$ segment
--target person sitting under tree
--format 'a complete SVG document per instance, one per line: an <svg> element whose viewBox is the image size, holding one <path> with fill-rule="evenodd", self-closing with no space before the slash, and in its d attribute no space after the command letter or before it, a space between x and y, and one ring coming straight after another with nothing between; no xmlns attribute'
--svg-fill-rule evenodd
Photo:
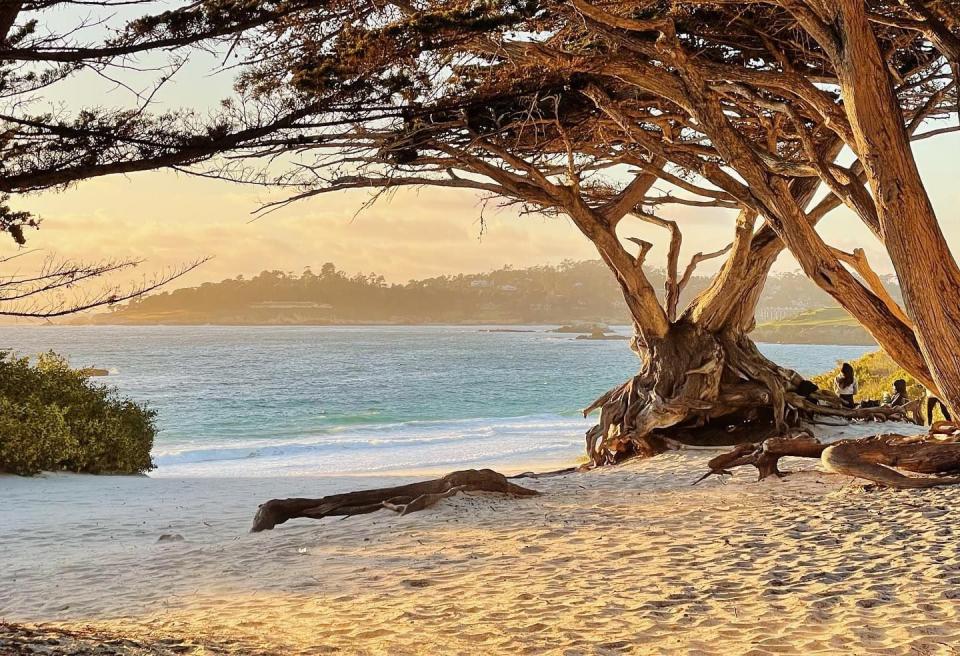
<svg viewBox="0 0 960 656"><path fill-rule="evenodd" d="M843 405L848 408L855 408L854 396L858 391L858 387L853 367L850 363L844 362L841 366L840 374L834 380L835 390Z"/></svg>
<svg viewBox="0 0 960 656"><path fill-rule="evenodd" d="M883 405L890 407L901 408L905 418L907 418L917 425L924 425L923 417L921 412L922 398L911 399L908 390L907 382L903 379L896 379L893 384L893 394L885 393L884 398ZM860 407L864 407L863 402Z"/></svg>
<svg viewBox="0 0 960 656"><path fill-rule="evenodd" d="M896 379L893 384L893 394L887 405L895 407L903 406L910 402L905 379Z"/></svg>

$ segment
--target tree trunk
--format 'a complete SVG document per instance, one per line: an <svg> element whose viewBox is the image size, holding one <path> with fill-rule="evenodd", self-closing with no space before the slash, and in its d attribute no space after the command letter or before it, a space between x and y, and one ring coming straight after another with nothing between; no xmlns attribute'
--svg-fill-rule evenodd
<svg viewBox="0 0 960 656"><path fill-rule="evenodd" d="M635 338L632 345L642 361L638 375L605 394L584 410L585 416L600 409L599 423L586 434L586 450L592 466L615 463L632 456L648 457L683 444L719 446L762 440L817 414L851 417L888 418L884 410L845 410L831 393L819 393L816 404L796 393L802 377L794 371L780 367L763 356L746 334L754 327L754 312L769 270L784 244L768 226L754 234L755 213L746 210L740 215L729 257L711 286L695 300L678 321L672 321L656 304L642 271L642 257L629 257L610 227L593 219L588 211L571 211L571 216L591 240L618 280L634 320ZM814 180L800 180L787 191L796 208L809 204L819 183ZM827 155L836 155L838 142L827 147ZM811 213L811 223L823 214Z"/></svg>
<svg viewBox="0 0 960 656"><path fill-rule="evenodd" d="M767 359L747 336L740 332L728 330L718 334L709 332L687 320L673 324L665 338L648 341L647 348L640 351L642 362L640 372L624 384L607 392L584 410L584 415L600 409L600 422L586 433L586 448L591 466L614 464L630 457L647 457L681 446L723 446L758 442L783 432L817 416L829 416L854 419L907 421L910 408L905 407L845 408L832 391L801 391L802 376Z"/></svg>
<svg viewBox="0 0 960 656"><path fill-rule="evenodd" d="M688 319L698 322L703 328L715 331L729 329L750 333L755 325L755 312L767 279L774 263L785 248L784 243L769 225L765 224L754 233L755 213L741 212L738 222L737 234L731 254L709 287L692 302L686 313ZM817 178L794 179L790 184L791 193L799 207L805 208L810 204L821 185ZM837 138L824 146L820 154L827 161L833 161L841 151L842 142ZM820 212L807 213L813 226L834 207L840 204L838 200L833 203L821 203ZM740 230L743 223L750 223L749 238L741 238ZM741 243L745 245L744 250L739 248Z"/></svg>
<svg viewBox="0 0 960 656"><path fill-rule="evenodd" d="M750 195L750 204L761 208L768 225L774 230L794 255L806 275L856 318L887 353L917 379L929 387L935 386L920 351L912 326L907 325L891 312L885 303L871 292L844 267L818 234L786 178L771 175L749 143L730 121L716 93L710 89L693 59L677 53L677 64L682 67L686 92L693 103L692 114L710 135L713 145L742 178L746 186L723 172L714 171L711 181L732 194L745 193Z"/></svg>
<svg viewBox="0 0 960 656"><path fill-rule="evenodd" d="M612 464L633 456L651 456L682 444L718 446L755 441L776 433L799 421L802 413L790 411L787 394L794 394L803 378L795 372L778 366L763 356L752 342L742 333L711 333L690 322L682 321L672 325L666 337L648 341L640 353L642 362L640 372L624 384L606 393L584 411L585 416L599 408L600 422L587 432L586 449L592 465ZM834 406L823 406L824 414L833 414ZM824 403L831 403L829 395L823 395Z"/></svg>
<svg viewBox="0 0 960 656"><path fill-rule="evenodd" d="M638 375L598 399L584 413L600 409L600 422L587 433L587 453L593 466L620 461L625 457L653 455L678 444L717 446L748 443L778 434L785 424L798 423L802 417L823 414L884 419L893 414L883 410L853 411L841 408L832 394L818 394L818 406L795 392L802 377L766 359L747 336L755 324L755 311L772 265L786 245L768 223L754 233L756 213L743 210L739 218L729 256L709 287L700 294L664 337L652 331L640 335L636 346L642 362ZM798 207L807 208L820 184L818 178L794 179L789 192ZM807 214L811 227L840 202L827 200ZM837 138L823 147L822 155L832 162L843 145ZM645 324L644 317L636 317L634 324L642 334ZM604 258L615 272L616 265Z"/></svg>
<svg viewBox="0 0 960 656"><path fill-rule="evenodd" d="M876 203L882 236L901 285L907 310L914 323L919 344L942 398L953 412L960 408L960 307L954 301L960 289L960 271L949 249L921 179L903 123L902 112L891 85L890 77L861 0L840 0L834 10L840 23L840 39L835 58L846 108L859 152Z"/></svg>

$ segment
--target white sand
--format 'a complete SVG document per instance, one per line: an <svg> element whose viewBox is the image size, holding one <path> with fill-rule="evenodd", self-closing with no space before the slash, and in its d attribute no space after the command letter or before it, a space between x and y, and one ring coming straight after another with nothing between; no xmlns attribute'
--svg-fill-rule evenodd
<svg viewBox="0 0 960 656"><path fill-rule="evenodd" d="M522 482L545 493L539 498L515 500L476 495L443 501L437 508L402 518L385 512L344 520L295 520L263 534L246 533L258 502L272 497L318 496L335 491L400 483L401 479L196 479L102 478L60 475L31 479L0 477L0 619L26 622L53 621L102 627L141 636L192 636L232 642L242 654L258 648L278 653L475 654L504 653L772 654L797 653L957 654L960 643L960 512L956 490L870 491L849 479L813 471L817 461L785 460L786 468L807 470L784 479L754 483L755 471L745 468L728 481L713 479L691 488L714 451L669 454L615 469ZM164 533L183 535L183 542L157 543ZM847 433L877 432L873 425Z"/></svg>

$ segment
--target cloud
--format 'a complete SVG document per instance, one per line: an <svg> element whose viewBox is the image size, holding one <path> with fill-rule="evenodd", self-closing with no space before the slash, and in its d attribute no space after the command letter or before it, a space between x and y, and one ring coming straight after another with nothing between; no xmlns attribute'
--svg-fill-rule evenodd
<svg viewBox="0 0 960 656"><path fill-rule="evenodd" d="M16 208L33 210L45 220L40 231L28 235L30 247L69 257L90 260L130 257L147 259L146 270L156 270L211 255L216 258L176 284L188 285L271 269L294 271L332 261L347 272L378 272L393 281L464 272L479 272L508 264L519 267L598 257L593 247L566 217L520 216L515 208L498 209L470 191L438 189L405 189L357 214L370 196L360 191L336 193L295 204L252 222L251 212L271 198L260 189L164 172L151 172L122 177L95 179L67 191L15 198ZM945 233L950 243L960 244L960 222L955 220L960 201L951 154L960 144L960 136L952 135L918 146L918 158ZM683 260L697 251L712 251L731 240L734 212L665 205L661 215L677 220L684 232ZM878 272L893 271L880 242L847 210L840 209L823 221L818 229L828 242L846 250L863 245ZM640 236L656 244L647 261L663 266L667 237L662 229L638 222L627 222L620 236ZM796 269L796 261L785 253L776 266L780 270ZM0 242L0 255L14 253L14 243ZM702 271L714 271L720 260L704 264Z"/></svg>
<svg viewBox="0 0 960 656"><path fill-rule="evenodd" d="M357 214L368 197L363 193L353 192L324 196L291 206L252 222L250 213L263 199L258 190L166 173L150 173L123 178L97 179L65 192L18 199L18 206L35 212L43 218L42 229L30 235L29 246L51 253L91 260L121 257L145 258L151 268L171 266L210 254L216 258L181 283L187 284L273 269L298 271L330 260L347 271L378 272L395 281L465 271L480 271L506 264L521 266L596 256L590 244L567 220L519 217L512 211L485 211L486 226L481 237L481 200L472 193L443 190L406 190Z"/></svg>

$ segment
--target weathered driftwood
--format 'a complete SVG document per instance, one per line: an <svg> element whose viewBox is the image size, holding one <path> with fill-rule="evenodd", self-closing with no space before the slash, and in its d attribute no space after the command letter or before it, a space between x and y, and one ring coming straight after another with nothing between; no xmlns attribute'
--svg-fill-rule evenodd
<svg viewBox="0 0 960 656"><path fill-rule="evenodd" d="M698 483L711 475L729 474L731 468L747 465L756 466L759 472L759 481L772 475L781 476L782 472L778 469L778 461L785 456L819 458L826 446L807 431L795 431L788 435L769 438L757 444L741 444L731 451L717 456L708 462L709 471L696 482Z"/></svg>
<svg viewBox="0 0 960 656"><path fill-rule="evenodd" d="M798 431L786 436L767 439L758 444L744 444L707 462L709 471L697 482L711 475L727 474L735 466L752 465L758 469L760 481L772 475L783 476L778 467L779 459L786 456L813 458L819 457L828 471L865 479L884 486L899 488L926 488L960 483L960 476L951 475L960 473L960 429L940 421L929 434L908 436L891 433L824 444L805 431ZM908 476L896 471L898 469L926 476Z"/></svg>
<svg viewBox="0 0 960 656"><path fill-rule="evenodd" d="M509 482L504 475L489 469L455 471L441 478L393 487L358 491L332 495L317 499L298 498L270 500L260 505L253 522L252 531L257 532L270 529L291 519L303 517L317 519L330 516L350 516L375 512L382 509L389 509L404 515L431 507L444 498L450 497L460 492L478 491L501 493L516 496L534 496L541 493Z"/></svg>

